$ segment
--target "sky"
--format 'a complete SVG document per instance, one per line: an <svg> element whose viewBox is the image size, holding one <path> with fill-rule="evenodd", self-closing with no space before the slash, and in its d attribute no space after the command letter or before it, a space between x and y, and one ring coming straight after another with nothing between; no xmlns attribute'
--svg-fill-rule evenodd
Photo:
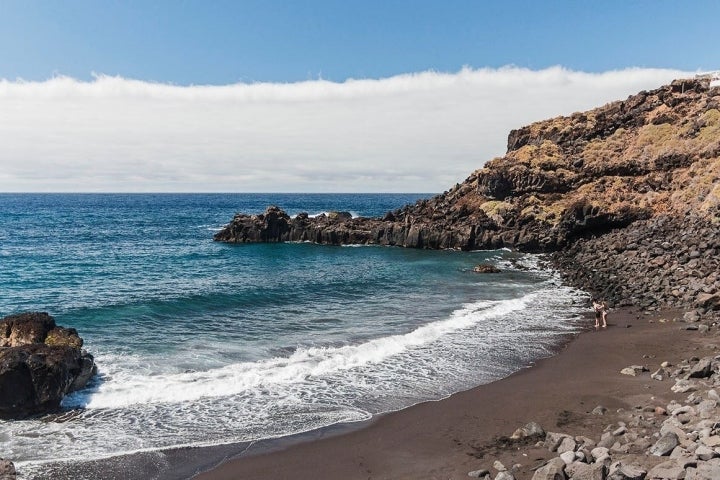
<svg viewBox="0 0 720 480"><path fill-rule="evenodd" d="M668 1L395 1L77 1L0 0L0 191L40 191L427 192L444 191L505 150L508 131L534 121L595 107L697 72L720 69L720 50L716 46L720 1L696 1L686 5Z"/></svg>

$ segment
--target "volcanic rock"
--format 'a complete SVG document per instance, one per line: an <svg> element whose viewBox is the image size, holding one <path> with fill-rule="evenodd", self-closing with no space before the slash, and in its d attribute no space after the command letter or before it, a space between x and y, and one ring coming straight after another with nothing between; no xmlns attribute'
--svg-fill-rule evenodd
<svg viewBox="0 0 720 480"><path fill-rule="evenodd" d="M0 392L0 418L22 418L30 415L55 411L58 407L62 399L67 393L83 388L95 373L96 369L92 355L82 350L83 341L78 335L76 330L56 326L53 317L43 312L33 312L9 316L0 321Z"/></svg>
<svg viewBox="0 0 720 480"><path fill-rule="evenodd" d="M496 267L492 265L486 264L479 264L473 268L473 272L480 273L499 273L502 271Z"/></svg>

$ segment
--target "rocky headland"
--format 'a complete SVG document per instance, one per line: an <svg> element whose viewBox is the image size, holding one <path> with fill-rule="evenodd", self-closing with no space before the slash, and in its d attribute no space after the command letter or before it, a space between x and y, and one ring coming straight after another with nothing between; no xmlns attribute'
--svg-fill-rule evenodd
<svg viewBox="0 0 720 480"><path fill-rule="evenodd" d="M340 212L313 217L301 213L292 219L279 207L270 207L261 215L239 214L213 238L217 241L236 243L257 242L308 241L323 244L380 244L414 248L475 250L507 247L521 251L553 253L552 260L571 283L605 298L612 305L637 305L650 309L669 307L699 308L702 312L720 308L720 278L717 273L720 233L720 88L711 88L707 77L681 80L589 111L543 121L509 132L507 155L492 160L445 193L390 212L381 218L353 218Z"/></svg>
<svg viewBox="0 0 720 480"><path fill-rule="evenodd" d="M96 372L93 356L82 349L83 341L75 329L57 326L53 317L43 312L32 312L8 316L0 320L0 419L16 419L57 410L61 401L66 394L83 388Z"/></svg>

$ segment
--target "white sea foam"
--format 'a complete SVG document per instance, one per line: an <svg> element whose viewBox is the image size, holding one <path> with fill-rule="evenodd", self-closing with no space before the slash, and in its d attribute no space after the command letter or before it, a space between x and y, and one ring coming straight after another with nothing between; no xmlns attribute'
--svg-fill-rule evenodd
<svg viewBox="0 0 720 480"><path fill-rule="evenodd" d="M98 387L97 392L87 393L79 392L66 398L64 405L68 407L84 407L89 409L120 408L134 404L157 403L185 403L205 397L215 397L235 395L276 384L292 384L307 381L343 371L380 363L409 349L430 343L451 332L467 328L485 319L501 316L526 307L538 294L528 294L521 298L501 301L485 301L466 305L456 311L447 319L422 326L404 335L396 335L375 339L361 344L338 347L304 348L298 349L288 358L279 357L257 362L238 363L206 371L164 375L146 375L120 371Z"/></svg>

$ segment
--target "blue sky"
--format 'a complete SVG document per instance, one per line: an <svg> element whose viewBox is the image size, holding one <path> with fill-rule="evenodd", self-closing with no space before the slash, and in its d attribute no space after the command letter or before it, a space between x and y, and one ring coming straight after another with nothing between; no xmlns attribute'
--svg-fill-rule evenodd
<svg viewBox="0 0 720 480"><path fill-rule="evenodd" d="M720 69L717 29L720 1L496 1L202 1L0 0L0 191L234 192L439 192L449 188L489 160L504 153L508 131L534 121L589 109L706 69Z"/></svg>
<svg viewBox="0 0 720 480"><path fill-rule="evenodd" d="M454 72L467 65L476 68L514 65L537 70L556 65L592 73L629 67L653 67L691 70L720 68L720 49L716 48L720 1L596 1L416 1L326 1L196 1L2 0L0 4L0 78L39 80L58 74L89 80L91 72L183 85L246 82L294 82L320 77L339 82L348 78L377 78L428 70Z"/></svg>

